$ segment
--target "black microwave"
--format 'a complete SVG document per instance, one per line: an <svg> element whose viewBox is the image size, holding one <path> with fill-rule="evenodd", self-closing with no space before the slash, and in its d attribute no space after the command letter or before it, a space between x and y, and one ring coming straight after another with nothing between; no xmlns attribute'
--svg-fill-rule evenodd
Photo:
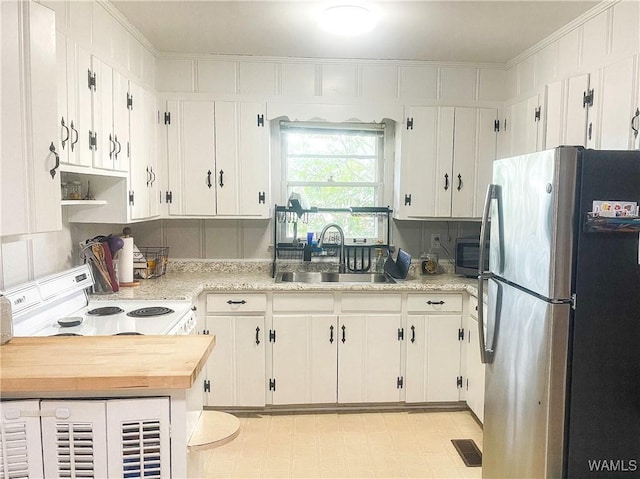
<svg viewBox="0 0 640 479"><path fill-rule="evenodd" d="M480 241L479 236L460 237L456 239L455 248L455 273L469 277L477 277L479 273L480 267L479 263L480 259ZM487 271L489 267L489 241L486 241L484 263L482 270Z"/></svg>

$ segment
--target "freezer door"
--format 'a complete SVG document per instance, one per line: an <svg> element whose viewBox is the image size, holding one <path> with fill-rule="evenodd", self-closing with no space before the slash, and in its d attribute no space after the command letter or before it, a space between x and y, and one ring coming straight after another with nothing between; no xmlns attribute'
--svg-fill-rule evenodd
<svg viewBox="0 0 640 479"><path fill-rule="evenodd" d="M491 204L490 247L490 269L494 274L547 298L566 299L571 296L571 272L574 231L574 213L577 163L581 149L573 147L561 147L554 149L495 161L493 169L494 199Z"/></svg>
<svg viewBox="0 0 640 479"><path fill-rule="evenodd" d="M517 479L542 478L558 478L562 476L562 469L567 350L570 309L567 304L552 304L498 280L490 279L488 286L488 314L485 331L487 344L494 350L493 361L486 366L483 454L483 478Z"/></svg>

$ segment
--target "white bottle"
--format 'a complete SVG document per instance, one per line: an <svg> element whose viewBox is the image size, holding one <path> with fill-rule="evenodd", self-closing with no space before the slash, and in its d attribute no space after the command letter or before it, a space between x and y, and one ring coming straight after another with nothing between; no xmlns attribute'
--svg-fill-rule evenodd
<svg viewBox="0 0 640 479"><path fill-rule="evenodd" d="M9 299L2 295L0 295L0 344L4 344L8 342L12 339L13 335L13 323L11 303Z"/></svg>

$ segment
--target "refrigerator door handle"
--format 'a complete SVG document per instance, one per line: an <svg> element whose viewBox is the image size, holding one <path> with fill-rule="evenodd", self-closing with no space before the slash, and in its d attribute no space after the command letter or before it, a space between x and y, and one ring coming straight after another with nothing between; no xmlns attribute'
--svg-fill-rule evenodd
<svg viewBox="0 0 640 479"><path fill-rule="evenodd" d="M484 271L485 258L486 254L487 233L489 226L489 217L492 200L498 201L498 208L500 208L498 196L498 190L499 186L494 184L489 184L487 189L484 206L481 225L479 252L479 266L480 268L478 278L478 299L481 304L484 300L484 281L493 278L494 274L489 271ZM493 348L487 350L485 336L485 328L484 323L485 321L483 307L478 307L478 332L480 347L481 360L483 364L491 363L493 359Z"/></svg>

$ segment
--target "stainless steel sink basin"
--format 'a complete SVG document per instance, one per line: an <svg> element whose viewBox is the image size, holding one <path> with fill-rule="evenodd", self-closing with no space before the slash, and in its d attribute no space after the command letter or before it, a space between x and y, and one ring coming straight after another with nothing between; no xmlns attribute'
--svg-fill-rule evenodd
<svg viewBox="0 0 640 479"><path fill-rule="evenodd" d="M325 272L281 272L276 274L275 279L276 283L291 282L295 282L311 284L328 283L396 283L394 279L382 273L347 273Z"/></svg>

